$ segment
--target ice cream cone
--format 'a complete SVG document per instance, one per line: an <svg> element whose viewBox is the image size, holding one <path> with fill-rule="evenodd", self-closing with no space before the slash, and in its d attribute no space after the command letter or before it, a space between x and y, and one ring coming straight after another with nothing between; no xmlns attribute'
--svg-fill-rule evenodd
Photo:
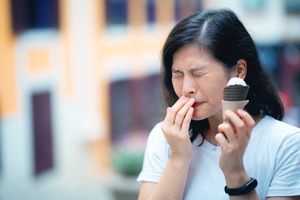
<svg viewBox="0 0 300 200"><path fill-rule="evenodd" d="M230 110L234 112L235 112L239 109L242 109L248 104L249 100L235 101L228 101L222 100L222 105L223 121L226 122L227 122L227 119L224 113L225 113L226 110Z"/></svg>

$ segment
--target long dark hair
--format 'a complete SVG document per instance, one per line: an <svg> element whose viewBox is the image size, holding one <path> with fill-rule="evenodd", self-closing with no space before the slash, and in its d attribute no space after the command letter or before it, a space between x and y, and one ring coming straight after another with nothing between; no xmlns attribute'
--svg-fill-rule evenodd
<svg viewBox="0 0 300 200"><path fill-rule="evenodd" d="M178 97L175 92L172 83L172 76L171 69L173 61L173 56L176 51L183 46L189 44L195 44L210 54L213 58L221 63L226 71L229 72L234 70L239 59L244 59L247 63L247 74L244 81L250 86L249 92L247 98L249 102L245 108L252 116L262 116L269 115L279 120L282 120L284 113L281 101L269 77L263 69L259 59L258 53L255 45L251 37L241 22L233 11L226 9L208 10L189 16L178 23L171 31L164 45L162 52L162 71L163 91L167 106L171 106L177 101ZM192 120L191 127L193 133L191 138L192 142L200 133L203 137L203 131L209 128L208 119L197 121Z"/></svg>

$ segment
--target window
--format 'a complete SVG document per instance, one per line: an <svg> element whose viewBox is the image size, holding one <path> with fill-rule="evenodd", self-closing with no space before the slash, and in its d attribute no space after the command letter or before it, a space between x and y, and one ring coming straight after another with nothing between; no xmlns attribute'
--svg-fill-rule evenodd
<svg viewBox="0 0 300 200"><path fill-rule="evenodd" d="M154 23L155 23L155 0L147 0L147 22L151 24Z"/></svg>
<svg viewBox="0 0 300 200"><path fill-rule="evenodd" d="M139 79L132 79L117 81L110 84L110 98L111 106L110 104L111 116L111 128L113 143L116 143L123 140L132 133L136 131L149 132L157 122L161 121L162 112L160 112L161 104L161 98L160 81L158 75L154 75Z"/></svg>
<svg viewBox="0 0 300 200"><path fill-rule="evenodd" d="M51 96L49 92L43 92L45 93L32 94L32 119L33 127L34 161L34 168L35 166L34 172L36 176L47 170L51 169L53 166L53 151L52 136L51 103Z"/></svg>
<svg viewBox="0 0 300 200"><path fill-rule="evenodd" d="M299 108L299 112L300 110L300 69L298 69L294 74L292 78L292 85L291 94L292 92L294 99L293 97L294 106ZM299 113L299 114L298 118L299 117L298 121L299 119L298 125L300 128L300 112L297 113Z"/></svg>
<svg viewBox="0 0 300 200"><path fill-rule="evenodd" d="M263 8L265 5L265 0L243 0L242 3L245 8L255 10Z"/></svg>
<svg viewBox="0 0 300 200"><path fill-rule="evenodd" d="M278 71L279 70L280 50L279 46L262 45L258 45L257 47L260 59L263 67L270 76L273 82L278 85L279 74Z"/></svg>
<svg viewBox="0 0 300 200"><path fill-rule="evenodd" d="M127 0L106 0L106 21L108 26L113 25L123 25L127 24L128 19L127 18Z"/></svg>
<svg viewBox="0 0 300 200"><path fill-rule="evenodd" d="M299 0L285 0L284 2L284 6L287 13L290 14L299 14L300 12L300 4Z"/></svg>
<svg viewBox="0 0 300 200"><path fill-rule="evenodd" d="M201 0L189 0L183 1L179 0L175 0L175 15L176 21L179 21L188 16L199 11L201 11Z"/></svg>
<svg viewBox="0 0 300 200"><path fill-rule="evenodd" d="M59 24L59 15L58 0L11 0L11 6L12 12L11 10L12 15L13 29L15 33L19 33L26 30L31 29L55 28L58 28Z"/></svg>

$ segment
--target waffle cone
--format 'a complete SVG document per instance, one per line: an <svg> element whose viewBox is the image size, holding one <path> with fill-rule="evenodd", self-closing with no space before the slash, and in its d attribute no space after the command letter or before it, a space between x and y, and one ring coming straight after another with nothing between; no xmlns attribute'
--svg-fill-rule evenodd
<svg viewBox="0 0 300 200"><path fill-rule="evenodd" d="M227 120L227 119L224 113L225 113L226 110L230 110L234 112L235 112L239 109L242 109L248 104L249 100L235 101L228 101L222 100L222 105L223 121L226 122Z"/></svg>

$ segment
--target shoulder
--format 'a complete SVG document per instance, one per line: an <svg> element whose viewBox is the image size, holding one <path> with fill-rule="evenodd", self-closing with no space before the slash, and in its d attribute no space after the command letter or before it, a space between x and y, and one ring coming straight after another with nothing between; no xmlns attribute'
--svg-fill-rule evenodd
<svg viewBox="0 0 300 200"><path fill-rule="evenodd" d="M161 128L163 122L158 122L153 128L150 133L149 135L149 139L164 139L164 135Z"/></svg>
<svg viewBox="0 0 300 200"><path fill-rule="evenodd" d="M148 145L148 147L153 146L157 147L161 146L165 146L167 145L167 141L166 140L163 132L161 128L162 124L162 122L160 122L156 124L151 131L148 137L147 147Z"/></svg>
<svg viewBox="0 0 300 200"><path fill-rule="evenodd" d="M271 196L288 196L299 195L300 179L299 180L300 161L299 157L300 153L300 129L281 121L275 119L269 116L265 116L254 128L252 132L245 156L246 165L250 174L258 179L260 185L257 189L258 194L265 199L262 195Z"/></svg>
<svg viewBox="0 0 300 200"><path fill-rule="evenodd" d="M155 182L155 183L159 182L161 176L168 160L168 147L167 142L161 129L162 122L158 122L153 128L150 133L148 137L147 146L145 151L143 167L142 171L139 176L137 180L142 181Z"/></svg>
<svg viewBox="0 0 300 200"><path fill-rule="evenodd" d="M250 146L252 146L260 150L260 152L272 152L271 154L275 156L278 151L289 151L290 147L293 146L298 148L300 143L300 129L283 122L275 119L269 116L265 116L254 128L251 134L250 142Z"/></svg>
<svg viewBox="0 0 300 200"><path fill-rule="evenodd" d="M290 132L290 131L295 132L300 131L300 129L297 127L290 125L286 123L273 118L273 117L267 115L256 125L260 128L266 128L264 127L272 128L274 130L286 130Z"/></svg>
<svg viewBox="0 0 300 200"><path fill-rule="evenodd" d="M267 117L266 130L265 128L264 134L268 140L263 141L262 145L269 147L269 149L265 149L268 155L273 155L274 160L274 164L272 168L273 175L270 183L267 196L292 196L299 195L300 181L300 172L299 174L300 166L300 129L296 127L280 121L274 119L270 117Z"/></svg>
<svg viewBox="0 0 300 200"><path fill-rule="evenodd" d="M255 127L253 130L253 133L256 134L262 134L269 139L274 139L278 141L282 141L290 137L300 137L300 129L294 126L288 124L284 122L277 120L272 117L268 116L265 116Z"/></svg>

